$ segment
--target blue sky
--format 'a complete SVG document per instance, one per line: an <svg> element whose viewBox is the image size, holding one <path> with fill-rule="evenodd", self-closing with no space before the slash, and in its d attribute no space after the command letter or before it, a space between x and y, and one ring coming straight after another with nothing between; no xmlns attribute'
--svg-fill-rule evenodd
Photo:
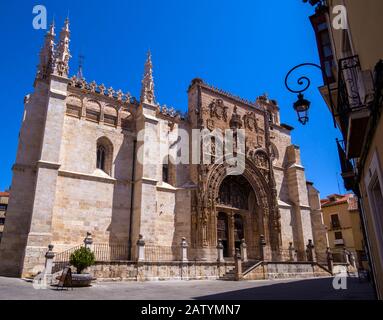
<svg viewBox="0 0 383 320"><path fill-rule="evenodd" d="M23 97L32 91L39 51L46 31L32 29L33 6L41 4L46 6L49 22L54 15L57 27L61 27L69 11L71 35L71 75L77 72L79 54L85 55L84 73L85 79L128 91L138 98L146 51L150 48L153 57L156 97L159 102L183 110L187 108L187 88L194 77L201 77L207 82L239 96L252 100L265 92L280 103L282 122L292 125L296 129L292 132L293 142L301 147L302 162L306 169L306 178L314 183L323 196L338 192L338 179L342 193L344 189L339 174L339 165L334 138L339 134L333 126L330 114L316 88L323 83L318 69L307 69L306 73L312 77L313 85L306 95L312 102L309 125L300 125L291 106L297 97L286 90L283 79L290 68L302 62L318 62L318 55L313 31L308 18L314 9L300 0L278 1L249 0L245 1L212 0L134 1L37 1L0 1L1 16L0 23L2 47L0 51L2 104L0 110L1 123L0 190L10 187L12 174L11 168L15 160L18 140L18 135L23 109Z"/></svg>

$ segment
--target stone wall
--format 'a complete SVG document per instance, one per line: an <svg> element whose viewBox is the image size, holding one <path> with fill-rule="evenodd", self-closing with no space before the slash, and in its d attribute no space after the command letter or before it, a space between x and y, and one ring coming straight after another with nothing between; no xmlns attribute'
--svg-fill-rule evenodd
<svg viewBox="0 0 383 320"><path fill-rule="evenodd" d="M170 280L192 280L217 279L234 268L234 263L221 263L219 264L211 262L191 262L183 263L175 261L173 262L153 262L131 263L122 261L120 262L99 262L95 265L89 268L89 272L100 281L113 279L118 280L143 281Z"/></svg>
<svg viewBox="0 0 383 320"><path fill-rule="evenodd" d="M275 279L285 279L304 278L327 277L332 275L327 271L318 265L314 263L298 262L264 262L257 267L252 270L248 273L243 276L245 280Z"/></svg>

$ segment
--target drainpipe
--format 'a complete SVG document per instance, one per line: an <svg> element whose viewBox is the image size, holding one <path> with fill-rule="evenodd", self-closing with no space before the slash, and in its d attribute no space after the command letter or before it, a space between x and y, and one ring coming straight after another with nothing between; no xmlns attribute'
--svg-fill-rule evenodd
<svg viewBox="0 0 383 320"><path fill-rule="evenodd" d="M132 231L131 233L132 227L133 208L134 202L134 191L135 185L134 181L135 177L135 173L136 153L136 146L137 142L135 139L133 142L133 158L132 169L131 186L131 190L130 209L129 230L128 249L128 260L131 260L132 256L132 251L131 253L132 245Z"/></svg>

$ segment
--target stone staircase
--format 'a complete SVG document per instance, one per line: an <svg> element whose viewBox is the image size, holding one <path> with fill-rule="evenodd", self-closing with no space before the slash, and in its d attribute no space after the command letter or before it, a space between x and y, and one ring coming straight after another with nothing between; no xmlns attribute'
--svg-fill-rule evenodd
<svg viewBox="0 0 383 320"><path fill-rule="evenodd" d="M220 280L227 281L235 281L235 267L232 267L232 268L222 276L218 279ZM253 266L257 264L260 261L248 261L242 263L242 270L243 272L249 269Z"/></svg>
<svg viewBox="0 0 383 320"><path fill-rule="evenodd" d="M242 273L241 278L244 280L253 280L293 278L297 279L315 277L327 277L333 274L325 267L315 262L276 262L254 261L256 260L242 263ZM231 267L229 271L219 278L219 280L231 281L235 281L236 276L235 267Z"/></svg>

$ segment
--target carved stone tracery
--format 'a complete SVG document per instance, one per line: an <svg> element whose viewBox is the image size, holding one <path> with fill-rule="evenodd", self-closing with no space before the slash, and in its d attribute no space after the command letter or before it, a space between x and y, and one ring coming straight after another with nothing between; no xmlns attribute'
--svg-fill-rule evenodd
<svg viewBox="0 0 383 320"><path fill-rule="evenodd" d="M240 209L246 209L248 205L243 202L245 198L238 193L225 192L225 185L221 190L221 185L227 177L225 164L215 164L205 168L200 173L200 188L196 191L198 200L197 210L196 214L201 217L198 220L200 224L196 226L197 236L200 240L196 242L203 247L215 246L217 242L216 219L217 212L216 205L228 202L233 203ZM262 212L264 233L271 250L276 253L279 249L280 243L280 218L276 201L276 194L273 189L270 179L269 168L266 164L268 160L267 155L261 152L256 152L256 159L259 159L257 164L251 159L246 159L246 164L245 171L242 176L246 179L254 193L256 198L256 202ZM215 219L211 218L215 215ZM227 200L225 196L229 197Z"/></svg>
<svg viewBox="0 0 383 320"><path fill-rule="evenodd" d="M245 128L250 129L248 130L253 131L257 132L258 130L257 118L256 117L254 113L255 112L248 112L243 116L243 120L244 122Z"/></svg>
<svg viewBox="0 0 383 320"><path fill-rule="evenodd" d="M216 99L212 101L208 107L210 111L210 118L218 118L219 120L223 120L226 122L228 118L228 114L227 113L228 107L224 105L224 103L222 99Z"/></svg>

